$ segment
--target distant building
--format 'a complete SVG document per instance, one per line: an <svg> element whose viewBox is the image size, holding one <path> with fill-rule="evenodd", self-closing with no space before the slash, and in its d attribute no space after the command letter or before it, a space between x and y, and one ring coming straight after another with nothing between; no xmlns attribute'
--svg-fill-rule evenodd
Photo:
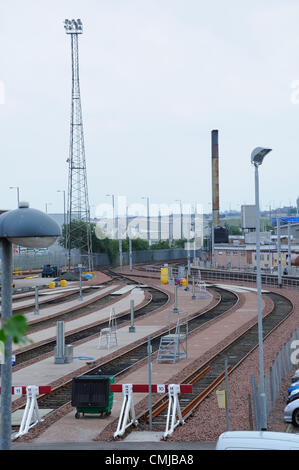
<svg viewBox="0 0 299 470"><path fill-rule="evenodd" d="M240 245L232 244L227 244L225 245L219 245L215 246L214 253L215 265L219 268L237 268L239 269L256 268L256 244L244 244ZM262 245L260 250L261 256L261 269L268 270L278 266L278 256L276 244ZM281 262L283 268L288 265L288 246L284 244L281 247ZM299 251L299 246L292 245L292 252Z"/></svg>
<svg viewBox="0 0 299 470"><path fill-rule="evenodd" d="M290 232L291 238L294 243L299 244L299 223L293 223L291 224L290 225ZM281 225L280 227L280 231L281 235L287 236L288 234L288 225ZM277 233L277 230L276 231Z"/></svg>

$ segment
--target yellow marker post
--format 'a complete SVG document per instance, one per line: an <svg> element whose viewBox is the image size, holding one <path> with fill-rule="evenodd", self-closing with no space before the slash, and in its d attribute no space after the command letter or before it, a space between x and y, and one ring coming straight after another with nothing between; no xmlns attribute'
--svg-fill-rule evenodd
<svg viewBox="0 0 299 470"><path fill-rule="evenodd" d="M225 390L220 390L222 391L216 391L216 394L218 403L218 407L221 409L225 409L226 407L226 403Z"/></svg>
<svg viewBox="0 0 299 470"><path fill-rule="evenodd" d="M160 276L161 280L161 282L163 285L168 284L168 268L161 268Z"/></svg>

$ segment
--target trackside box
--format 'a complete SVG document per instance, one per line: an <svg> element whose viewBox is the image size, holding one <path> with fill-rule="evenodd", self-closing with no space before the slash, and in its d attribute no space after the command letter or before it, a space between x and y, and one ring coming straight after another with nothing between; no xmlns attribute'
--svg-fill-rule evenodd
<svg viewBox="0 0 299 470"><path fill-rule="evenodd" d="M105 375L87 375L83 376L79 376L72 379L72 406L76 407L77 411L75 417L79 419L80 413L87 414L87 413L100 414L102 418L105 415L110 416L113 403L113 392L110 391L110 386L114 381L114 377Z"/></svg>

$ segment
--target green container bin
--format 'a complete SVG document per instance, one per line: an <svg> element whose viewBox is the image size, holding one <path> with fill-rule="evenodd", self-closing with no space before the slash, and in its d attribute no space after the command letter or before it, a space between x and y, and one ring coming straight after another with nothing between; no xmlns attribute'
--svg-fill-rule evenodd
<svg viewBox="0 0 299 470"><path fill-rule="evenodd" d="M87 375L83 376L75 377L72 382L72 406L76 407L76 412L75 416L78 420L81 414L99 414L101 418L103 418L110 415L113 404L113 392L110 391L110 386L114 381L114 376L102 375Z"/></svg>

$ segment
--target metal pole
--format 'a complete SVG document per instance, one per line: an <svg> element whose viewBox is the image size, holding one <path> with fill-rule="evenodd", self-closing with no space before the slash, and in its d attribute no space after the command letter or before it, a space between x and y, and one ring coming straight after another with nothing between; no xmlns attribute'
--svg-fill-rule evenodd
<svg viewBox="0 0 299 470"><path fill-rule="evenodd" d="M122 271L122 241L123 240L119 239L119 259L120 267L120 271Z"/></svg>
<svg viewBox="0 0 299 470"><path fill-rule="evenodd" d="M257 395L257 388L254 374L251 375L251 380L252 392L254 409L255 421L256 430L259 430L260 428L260 418L259 401Z"/></svg>
<svg viewBox="0 0 299 470"><path fill-rule="evenodd" d="M129 332L135 332L134 319L134 301L132 298L130 301L130 316L131 324L129 328Z"/></svg>
<svg viewBox="0 0 299 470"><path fill-rule="evenodd" d="M187 272L189 275L191 271L190 270L190 241L188 238L187 243Z"/></svg>
<svg viewBox="0 0 299 470"><path fill-rule="evenodd" d="M81 302L83 300L82 293L82 265L79 265L80 281L80 283L79 298Z"/></svg>
<svg viewBox="0 0 299 470"><path fill-rule="evenodd" d="M181 235L181 239L183 239L183 215L182 202L180 199L179 203L180 201L180 227Z"/></svg>
<svg viewBox="0 0 299 470"><path fill-rule="evenodd" d="M173 214L172 212L169 216L169 245L171 248L173 241Z"/></svg>
<svg viewBox="0 0 299 470"><path fill-rule="evenodd" d="M255 192L256 214L256 251L257 273L256 277L257 287L257 295L258 317L258 332L259 354L259 362L260 384L260 408L261 412L260 427L261 430L267 430L266 398L265 393L264 370L263 343L263 335L262 312L261 278L260 253L260 218L259 195L259 184L258 165L255 164Z"/></svg>
<svg viewBox="0 0 299 470"><path fill-rule="evenodd" d="M192 280L192 300L195 300L196 299L195 290L195 280L193 275Z"/></svg>
<svg viewBox="0 0 299 470"><path fill-rule="evenodd" d="M147 197L147 235L149 247L151 245L150 234L150 214L149 201L149 197Z"/></svg>
<svg viewBox="0 0 299 470"><path fill-rule="evenodd" d="M64 208L64 221L65 239L65 269L67 266L67 246L66 227L66 201L65 190L63 190L63 194Z"/></svg>
<svg viewBox="0 0 299 470"><path fill-rule="evenodd" d="M39 296L38 292L39 288L38 286L35 286L35 305L34 314L38 315L39 313Z"/></svg>
<svg viewBox="0 0 299 470"><path fill-rule="evenodd" d="M11 446L11 413L12 407L11 398L12 376L12 340L11 336L8 336L5 345L5 353L4 362L1 366L1 434L0 438L1 450L10 450ZM2 239L2 311L1 313L2 325L12 317L12 269L13 265L12 258L12 245L7 239Z"/></svg>
<svg viewBox="0 0 299 470"><path fill-rule="evenodd" d="M158 241L160 242L162 239L162 227L161 212L159 208L158 221Z"/></svg>
<svg viewBox="0 0 299 470"><path fill-rule="evenodd" d="M291 239L291 226L289 222L288 225L288 275L292 274L291 273Z"/></svg>
<svg viewBox="0 0 299 470"><path fill-rule="evenodd" d="M226 357L225 359L225 401L226 419L226 426L227 432L229 429L229 399L228 380L228 361Z"/></svg>
<svg viewBox="0 0 299 470"><path fill-rule="evenodd" d="M132 241L130 237L129 239L129 268L131 272L132 270Z"/></svg>
<svg viewBox="0 0 299 470"><path fill-rule="evenodd" d="M114 195L110 196L112 197L112 207L113 211L112 215L113 221L113 235L112 237L113 239L116 238L115 221L115 204Z"/></svg>
<svg viewBox="0 0 299 470"><path fill-rule="evenodd" d="M278 265L278 287L282 288L282 282L281 263L281 249L280 230L280 218L278 215L277 220L277 247Z"/></svg>
<svg viewBox="0 0 299 470"><path fill-rule="evenodd" d="M189 274L187 270L186 277L186 286L184 290L187 291L189 291Z"/></svg>
<svg viewBox="0 0 299 470"><path fill-rule="evenodd" d="M178 311L178 301L177 297L178 295L177 293L178 287L175 283L174 290L174 306L173 311L176 312Z"/></svg>
<svg viewBox="0 0 299 470"><path fill-rule="evenodd" d="M252 413L252 409L251 396L252 395L248 394L248 403L249 419L249 429L252 430L253 430L253 424Z"/></svg>
<svg viewBox="0 0 299 470"><path fill-rule="evenodd" d="M151 374L152 370L151 357L152 348L151 343L151 339L149 336L148 341L148 371L149 391L149 396L148 400L149 404L149 428L151 431L152 427L152 399L151 380Z"/></svg>

